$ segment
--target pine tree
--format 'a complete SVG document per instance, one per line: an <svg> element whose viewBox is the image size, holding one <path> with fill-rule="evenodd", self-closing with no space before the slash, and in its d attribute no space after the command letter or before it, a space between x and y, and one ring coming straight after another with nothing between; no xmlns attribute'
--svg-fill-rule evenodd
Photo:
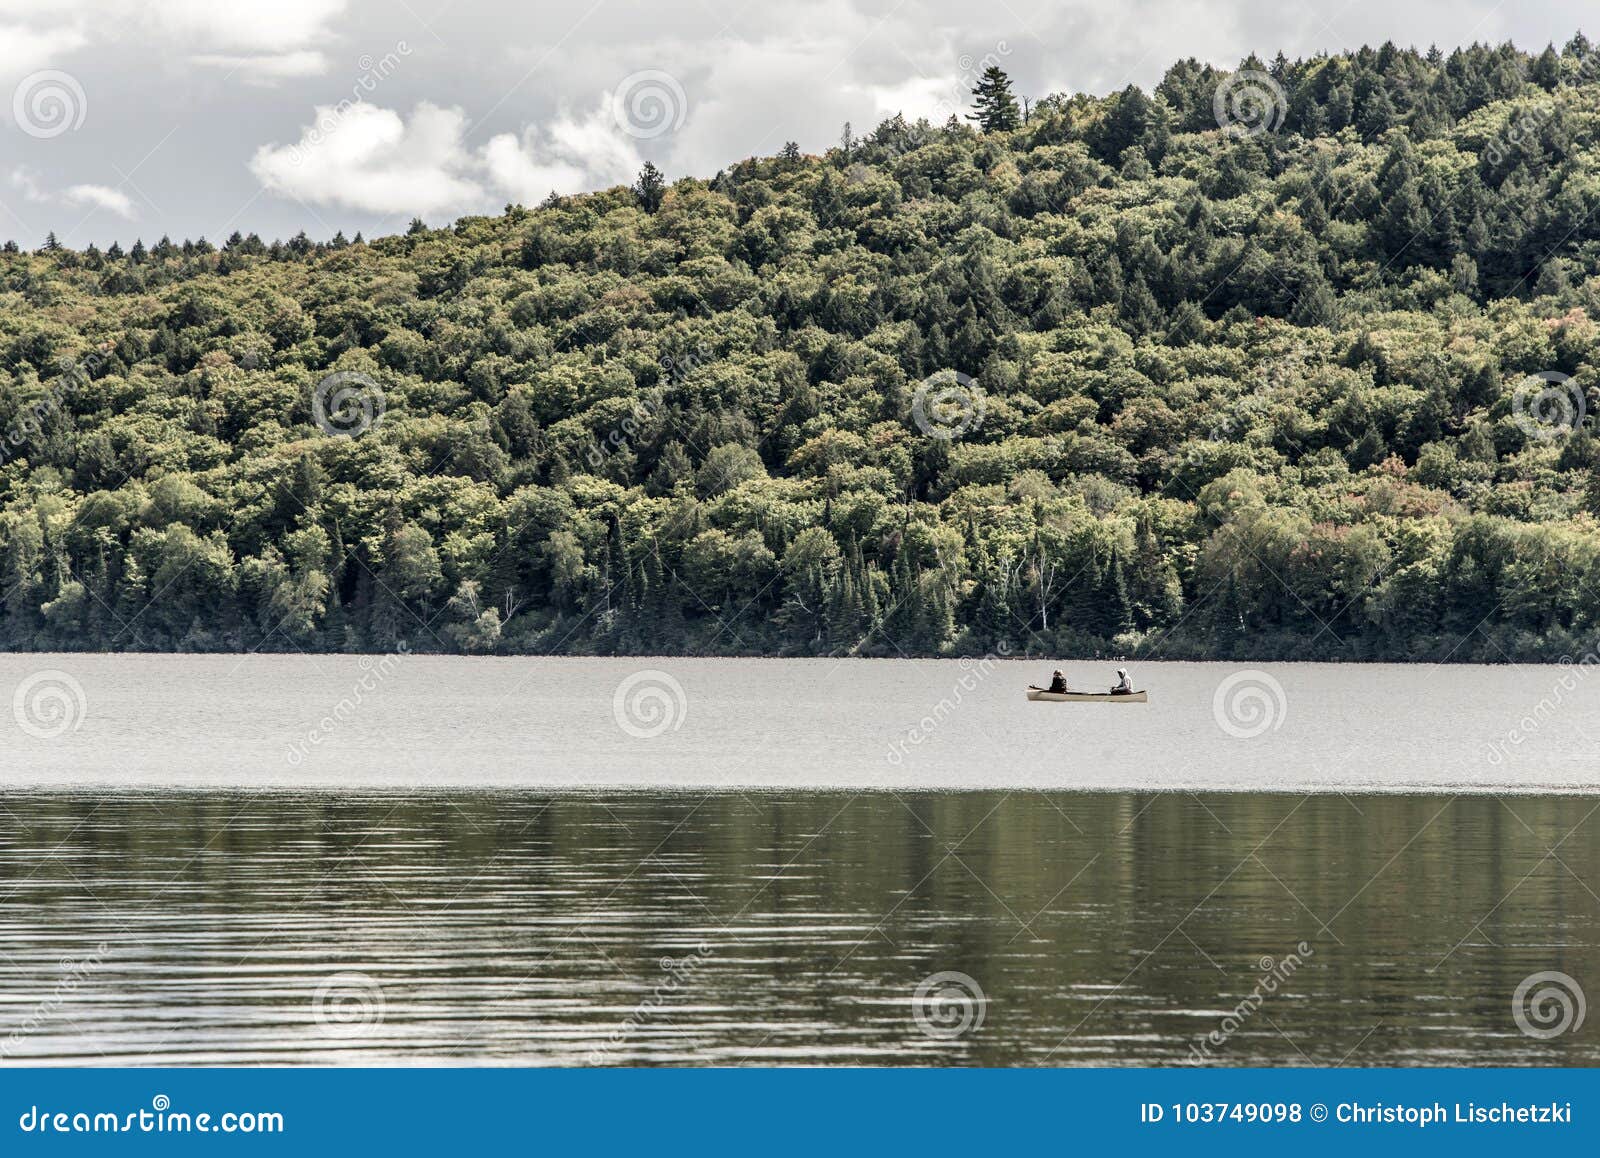
<svg viewBox="0 0 1600 1158"><path fill-rule="evenodd" d="M1021 115L1017 100L1012 93L1010 81L1006 73L996 65L989 65L972 91L975 111L967 117L976 122L984 133L1012 131L1021 126Z"/></svg>
<svg viewBox="0 0 1600 1158"><path fill-rule="evenodd" d="M653 214L658 210L664 198L666 183L663 173L651 162L646 160L632 189L646 213Z"/></svg>
<svg viewBox="0 0 1600 1158"><path fill-rule="evenodd" d="M1529 80L1546 91L1554 91L1561 81L1561 66L1560 59L1551 45L1547 45L1542 54L1534 60L1529 69Z"/></svg>

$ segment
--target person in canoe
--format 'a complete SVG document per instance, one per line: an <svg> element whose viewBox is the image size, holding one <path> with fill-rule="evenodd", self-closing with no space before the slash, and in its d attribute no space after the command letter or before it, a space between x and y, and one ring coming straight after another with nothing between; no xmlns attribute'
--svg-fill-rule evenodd
<svg viewBox="0 0 1600 1158"><path fill-rule="evenodd" d="M1111 694L1117 695L1132 694L1133 690L1130 678L1126 669L1117 669L1118 682L1110 688Z"/></svg>
<svg viewBox="0 0 1600 1158"><path fill-rule="evenodd" d="M1052 678L1047 690L1052 693L1066 693L1069 689L1064 674L1061 670L1056 670L1053 674Z"/></svg>

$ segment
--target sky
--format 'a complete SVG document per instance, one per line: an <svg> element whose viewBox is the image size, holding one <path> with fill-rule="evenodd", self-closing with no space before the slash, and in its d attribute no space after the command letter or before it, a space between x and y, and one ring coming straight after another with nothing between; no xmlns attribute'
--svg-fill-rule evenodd
<svg viewBox="0 0 1600 1158"><path fill-rule="evenodd" d="M1592 0L965 0L286 0L0 0L0 236L35 248L50 230L70 246L255 232L266 238L394 233L416 216L436 226L467 214L630 181L647 158L671 177L709 175L744 156L776 153L789 139L814 153L838 142L845 121L861 133L895 112L938 119L965 108L970 83L988 62L1007 69L1020 96L1153 86L1173 61L1190 56L1230 69L1248 54L1300 56L1390 41L1419 48L1510 40L1527 49L1565 43L1589 15L1589 35L1600 37Z"/></svg>

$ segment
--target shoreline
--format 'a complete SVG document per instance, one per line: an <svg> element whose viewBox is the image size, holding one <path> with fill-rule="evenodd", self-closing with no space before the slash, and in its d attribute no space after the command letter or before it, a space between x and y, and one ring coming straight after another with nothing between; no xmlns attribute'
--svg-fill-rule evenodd
<svg viewBox="0 0 1600 1158"><path fill-rule="evenodd" d="M977 652L954 655L835 656L829 655L623 653L476 654L408 649L401 653L406 660L586 662L590 661L679 662L883 663L970 662L985 660L996 663L1135 664L1145 666L1189 664L1229 666L1258 665L1308 667L1543 668L1581 665L1582 659L1566 654L1551 659L1486 661L1474 659L1440 661L1421 659L1279 659L1259 656L1237 657L1197 657L1083 656L1064 653L1002 654ZM329 659L379 659L398 654L392 651L21 651L0 649L0 659L27 657L54 658L94 658L131 657L149 660L184 659L299 659L307 661Z"/></svg>

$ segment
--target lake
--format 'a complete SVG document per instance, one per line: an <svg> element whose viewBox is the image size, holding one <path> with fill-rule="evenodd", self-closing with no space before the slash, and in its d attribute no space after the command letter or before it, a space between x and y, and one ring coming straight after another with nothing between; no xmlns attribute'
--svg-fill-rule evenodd
<svg viewBox="0 0 1600 1158"><path fill-rule="evenodd" d="M1149 705L1030 705L1020 690L1050 665L1016 662L566 660L310 657L0 656L0 841L0 1057L11 1064L914 1064L919 1065L1600 1064L1600 1041L1582 989L1600 982L1600 863L1589 669L1138 665ZM1067 675L1083 684L1105 665L1075 664Z"/></svg>
<svg viewBox="0 0 1600 1158"><path fill-rule="evenodd" d="M1051 662L995 659L951 660L491 659L421 656L0 655L0 783L16 786L436 788L839 788L967 789L1592 792L1600 789L1600 668L1586 665L1516 666L1138 664L1132 676L1151 696L1144 705L1029 703L1023 688L1048 681ZM1109 686L1114 664L1077 663L1065 668L1073 686Z"/></svg>

